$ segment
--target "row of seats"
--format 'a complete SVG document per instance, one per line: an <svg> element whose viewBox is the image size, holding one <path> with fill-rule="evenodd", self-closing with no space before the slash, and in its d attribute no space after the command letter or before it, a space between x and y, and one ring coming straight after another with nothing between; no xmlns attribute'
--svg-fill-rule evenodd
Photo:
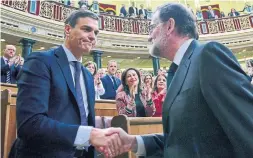
<svg viewBox="0 0 253 158"><path fill-rule="evenodd" d="M118 115L117 113L115 101L101 100L97 100L95 105L96 121L96 128L120 127L130 134L136 135L145 134L158 133L162 133L163 128L162 125L162 118L158 117L133 117L131 118L124 115ZM1 137L5 139L1 139L1 145L2 151L1 155L4 155L4 158L7 158L12 144L17 137L16 126L16 97L17 89L16 85L5 84L1 83L1 127L5 127L1 129ZM123 154L118 158L135 157L135 155L130 152Z"/></svg>

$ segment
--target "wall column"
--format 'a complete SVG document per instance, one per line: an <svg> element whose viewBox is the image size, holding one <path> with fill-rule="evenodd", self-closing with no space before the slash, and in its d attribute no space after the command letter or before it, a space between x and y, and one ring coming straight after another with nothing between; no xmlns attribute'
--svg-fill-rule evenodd
<svg viewBox="0 0 253 158"><path fill-rule="evenodd" d="M102 68L101 57L103 53L101 50L92 50L93 60L97 65L98 70L99 69Z"/></svg>
<svg viewBox="0 0 253 158"><path fill-rule="evenodd" d="M153 65L154 75L157 76L157 72L159 68L160 70L160 65L159 58L157 57L152 57L152 61Z"/></svg>
<svg viewBox="0 0 253 158"><path fill-rule="evenodd" d="M27 57L28 56L32 53L32 51L33 43L34 45L36 41L31 39L24 38L20 40L20 42L22 45L22 56L25 60Z"/></svg>

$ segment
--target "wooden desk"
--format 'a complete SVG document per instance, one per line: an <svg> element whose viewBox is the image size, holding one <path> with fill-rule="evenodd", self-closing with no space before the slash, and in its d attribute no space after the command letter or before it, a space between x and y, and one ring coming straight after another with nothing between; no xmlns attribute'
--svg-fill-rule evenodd
<svg viewBox="0 0 253 158"><path fill-rule="evenodd" d="M18 90L17 85L18 84L12 84L4 83L0 83L1 86L1 90L3 90L7 89L11 91L11 93L17 93Z"/></svg>

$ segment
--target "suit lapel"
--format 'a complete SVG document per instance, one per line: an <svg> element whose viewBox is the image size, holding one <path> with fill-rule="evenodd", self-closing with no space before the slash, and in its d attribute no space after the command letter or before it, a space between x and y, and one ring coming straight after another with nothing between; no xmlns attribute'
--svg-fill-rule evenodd
<svg viewBox="0 0 253 158"><path fill-rule="evenodd" d="M186 77L190 66L191 61L190 58L193 52L196 47L197 43L195 40L193 40L183 57L183 58L172 80L165 99L163 107L163 117L166 118L167 118L168 114L168 112L174 101L176 97L179 93Z"/></svg>
<svg viewBox="0 0 253 158"><path fill-rule="evenodd" d="M68 86L75 98L77 100L76 92L74 86L74 84L71 71L70 68L68 60L64 50L61 45L60 47L55 50L55 54L57 58L57 61L61 69L66 81Z"/></svg>

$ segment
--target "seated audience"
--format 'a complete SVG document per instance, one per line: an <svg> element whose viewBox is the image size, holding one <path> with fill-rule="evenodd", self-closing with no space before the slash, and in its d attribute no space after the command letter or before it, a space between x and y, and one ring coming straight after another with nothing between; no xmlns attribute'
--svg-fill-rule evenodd
<svg viewBox="0 0 253 158"><path fill-rule="evenodd" d="M167 92L166 86L167 88L166 81L166 76L163 74L159 75L158 75L155 81L154 86L154 91L152 93L152 99L154 103L156 110L155 115L154 113L153 117L161 117L162 115L162 105L166 96L166 90Z"/></svg>
<svg viewBox="0 0 253 158"><path fill-rule="evenodd" d="M234 8L232 8L230 13L229 16L231 17L235 17L240 15L239 11L238 13Z"/></svg>
<svg viewBox="0 0 253 158"><path fill-rule="evenodd" d="M3 56L1 58L1 82L5 83L16 84L17 80L17 77L20 70L24 62L23 58L19 56L15 56L16 52L16 47L12 45L6 45Z"/></svg>
<svg viewBox="0 0 253 158"><path fill-rule="evenodd" d="M100 78L99 74L97 72L97 66L95 62L89 61L85 63L84 66L90 71L94 78L94 82L95 94L95 99L100 99L100 96L104 94L105 92L105 90L101 81Z"/></svg>
<svg viewBox="0 0 253 158"><path fill-rule="evenodd" d="M145 91L141 89L140 75L139 71L133 68L128 68L128 69L124 71L122 75L122 79L123 91L117 93L116 99L116 103L117 109L119 114L124 114L130 117L149 117L154 115L155 111L155 107L152 100L151 91Z"/></svg>

